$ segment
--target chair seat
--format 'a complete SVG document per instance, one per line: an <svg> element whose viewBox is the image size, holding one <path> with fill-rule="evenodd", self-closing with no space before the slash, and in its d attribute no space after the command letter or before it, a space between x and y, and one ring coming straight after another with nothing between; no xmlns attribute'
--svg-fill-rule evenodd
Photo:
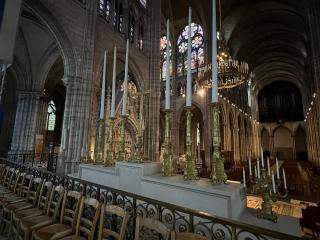
<svg viewBox="0 0 320 240"><path fill-rule="evenodd" d="M19 219L30 216L38 216L43 214L43 210L36 208L28 208L30 209L26 209L19 211L14 212L14 217L15 219Z"/></svg>
<svg viewBox="0 0 320 240"><path fill-rule="evenodd" d="M72 236L65 237L59 240L87 240L87 238L79 236L74 235L70 235Z"/></svg>
<svg viewBox="0 0 320 240"><path fill-rule="evenodd" d="M66 236L70 235L72 233L72 229L70 226L63 224L54 224L46 227L40 228L41 229L35 231L33 237L34 235L34 239L39 240L50 240L59 239Z"/></svg>
<svg viewBox="0 0 320 240"><path fill-rule="evenodd" d="M38 229L42 227L46 226L53 223L53 222L52 218L47 215L41 215L36 217L32 216L23 218L21 220L20 226L23 231L27 231L30 232L33 230Z"/></svg>
<svg viewBox="0 0 320 240"><path fill-rule="evenodd" d="M23 202L11 203L5 206L4 211L18 211L30 208L34 207L33 206L32 204L28 202L22 201Z"/></svg>

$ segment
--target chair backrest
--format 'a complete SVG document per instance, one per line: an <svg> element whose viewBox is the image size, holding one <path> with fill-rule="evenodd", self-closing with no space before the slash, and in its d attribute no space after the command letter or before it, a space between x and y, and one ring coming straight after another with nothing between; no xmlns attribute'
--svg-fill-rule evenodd
<svg viewBox="0 0 320 240"><path fill-rule="evenodd" d="M125 231L129 218L128 213L122 208L118 206L114 205L109 205L103 204L101 210L100 218L99 233L98 240L102 240L106 238L106 236L112 236L116 239L122 240L124 239ZM121 228L120 226L119 232L117 232L111 229L111 225L110 228L108 228L104 227L104 220L105 214L116 215L114 216L122 218Z"/></svg>
<svg viewBox="0 0 320 240"><path fill-rule="evenodd" d="M95 231L99 216L100 213L101 203L97 200L93 198L82 198L79 214L76 227L76 236L80 236L82 232L86 237L86 239L91 240L95 239L94 238Z"/></svg>
<svg viewBox="0 0 320 240"><path fill-rule="evenodd" d="M27 198L31 188L32 183L33 175L26 175L23 180L22 186L19 194L22 197Z"/></svg>
<svg viewBox="0 0 320 240"><path fill-rule="evenodd" d="M5 185L8 189L13 190L17 179L18 179L20 172L19 174L19 170L11 169L9 173L9 177L10 176L8 180L8 182L7 180L4 184L4 187Z"/></svg>
<svg viewBox="0 0 320 240"><path fill-rule="evenodd" d="M169 239L170 233L170 229L169 229L161 222L155 219L151 218L144 218L140 216L137 216L136 220L135 239L136 240L140 240L140 228L144 227L148 229L152 230L162 235L166 240Z"/></svg>
<svg viewBox="0 0 320 240"><path fill-rule="evenodd" d="M1 174L1 176L0 183L3 184L8 177L9 172L10 168L9 166L8 166L4 168Z"/></svg>
<svg viewBox="0 0 320 240"><path fill-rule="evenodd" d="M64 196L64 191L65 193L64 187L60 186L54 186L49 201L47 209L47 215L52 217L52 220L55 221L59 210L60 208L61 203Z"/></svg>
<svg viewBox="0 0 320 240"><path fill-rule="evenodd" d="M53 186L52 182L48 181L47 181L42 184L39 196L37 207L38 209L42 209L44 212L45 213L47 205L48 205L49 199L50 198Z"/></svg>
<svg viewBox="0 0 320 240"><path fill-rule="evenodd" d="M200 235L195 233L183 232L176 232L172 231L171 233L171 237L170 240L207 240L209 239L205 236Z"/></svg>
<svg viewBox="0 0 320 240"><path fill-rule="evenodd" d="M15 182L13 189L13 192L18 195L20 195L20 193L21 193L24 182L24 180L26 175L25 171L24 173L20 173L18 177ZM9 188L11 191L10 187Z"/></svg>
<svg viewBox="0 0 320 240"><path fill-rule="evenodd" d="M73 230L75 230L76 222L78 215L82 197L81 193L77 191L67 191L64 196L61 214L60 219L60 223L66 224L71 226Z"/></svg>
<svg viewBox="0 0 320 240"><path fill-rule="evenodd" d="M38 195L39 197L40 190L43 182L41 178L33 178L30 185L29 190L27 194L27 201L31 203L35 206L36 206Z"/></svg>

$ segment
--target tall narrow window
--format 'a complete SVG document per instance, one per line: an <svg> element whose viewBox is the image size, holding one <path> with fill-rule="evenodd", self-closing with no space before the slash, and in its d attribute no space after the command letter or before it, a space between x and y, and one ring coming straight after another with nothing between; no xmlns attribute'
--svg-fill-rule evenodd
<svg viewBox="0 0 320 240"><path fill-rule="evenodd" d="M114 7L113 21L113 25L116 29L117 28L117 24L119 23L117 23L118 17L118 2L119 1L115 0Z"/></svg>
<svg viewBox="0 0 320 240"><path fill-rule="evenodd" d="M110 10L111 4L110 0L106 0L105 5L105 18L109 23L110 19Z"/></svg>
<svg viewBox="0 0 320 240"><path fill-rule="evenodd" d="M47 117L47 130L49 131L53 131L55 130L56 116L56 107L53 101L50 101L48 106Z"/></svg>
<svg viewBox="0 0 320 240"><path fill-rule="evenodd" d="M131 43L134 43L135 27L135 21L134 17L133 12L134 11L130 10L129 17L129 21L128 32L129 38Z"/></svg>
<svg viewBox="0 0 320 240"><path fill-rule="evenodd" d="M138 49L141 50L143 49L143 21L142 17L140 17L139 22L139 26L138 41Z"/></svg>
<svg viewBox="0 0 320 240"><path fill-rule="evenodd" d="M99 11L100 15L104 15L105 9L105 1L104 0L100 0L99 3Z"/></svg>
<svg viewBox="0 0 320 240"><path fill-rule="evenodd" d="M203 30L201 26L195 23L191 23L191 42L192 46L191 53L191 67L192 69L196 69L200 67L204 64L204 49ZM187 48L188 36L189 26L186 26L182 32L179 36L177 44L178 45L178 49L177 62L178 62L177 71L179 75L183 75L186 73L187 63Z"/></svg>
<svg viewBox="0 0 320 240"><path fill-rule="evenodd" d="M167 38L166 36L162 36L160 40L160 65L161 69L160 70L160 79L164 81L166 78L166 71L167 59L166 61L167 51L168 43ZM169 45L170 57L171 59L172 51L171 46L171 42L169 40ZM172 61L170 58L170 77L172 74Z"/></svg>
<svg viewBox="0 0 320 240"><path fill-rule="evenodd" d="M123 22L123 10L122 3L119 4L118 20L118 31L121 32L122 32Z"/></svg>

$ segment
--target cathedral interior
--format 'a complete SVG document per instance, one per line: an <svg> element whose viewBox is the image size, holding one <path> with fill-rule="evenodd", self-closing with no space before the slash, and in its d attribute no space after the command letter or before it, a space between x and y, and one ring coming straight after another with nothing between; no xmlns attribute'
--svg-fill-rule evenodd
<svg viewBox="0 0 320 240"><path fill-rule="evenodd" d="M109 239L107 235L120 239L228 239L232 240L265 239L320 239L320 27L320 0L56 0L1 0L0 9L0 239ZM29 227L31 219L38 219L40 224ZM123 219L117 222L116 213Z"/></svg>

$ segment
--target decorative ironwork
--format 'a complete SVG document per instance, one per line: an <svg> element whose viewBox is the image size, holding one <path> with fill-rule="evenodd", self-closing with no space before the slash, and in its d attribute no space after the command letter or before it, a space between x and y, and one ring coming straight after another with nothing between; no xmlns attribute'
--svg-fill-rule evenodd
<svg viewBox="0 0 320 240"><path fill-rule="evenodd" d="M227 176L224 169L224 159L220 151L221 138L220 137L220 128L219 107L219 103L213 103L211 104L212 114L212 123L213 121L212 130L212 137L213 153L211 167L211 181L214 183L226 183L227 179Z"/></svg>
<svg viewBox="0 0 320 240"><path fill-rule="evenodd" d="M125 132L126 124L128 116L126 115L122 115L124 116L121 116L121 133L120 149L118 159L118 161L127 161L127 154L125 146Z"/></svg>
<svg viewBox="0 0 320 240"><path fill-rule="evenodd" d="M104 119L99 119L98 122L97 134L96 139L95 155L95 159L94 159L96 163L102 163L104 162L103 158L104 146L104 139L105 133L104 135L105 129L105 124Z"/></svg>
<svg viewBox="0 0 320 240"><path fill-rule="evenodd" d="M186 167L184 172L184 176L185 180L194 180L198 179L197 175L196 164L195 166L196 157L195 157L192 145L193 142L192 137L192 130L191 126L192 122L192 113L191 111L192 107L186 107Z"/></svg>
<svg viewBox="0 0 320 240"><path fill-rule="evenodd" d="M257 217L260 218L266 219L275 222L277 222L278 217L275 212L272 211L272 206L271 201L275 202L278 198L286 198L288 195L288 190L286 189L285 188L283 192L280 191L280 187L282 182L280 179L274 180L275 182L275 186L273 190L272 178L273 177L268 174L267 175L267 171L263 166L261 169L261 176L256 178L250 177L250 182L253 183L252 189L251 189L253 193L257 194L261 194L263 200L262 205L257 211Z"/></svg>
<svg viewBox="0 0 320 240"><path fill-rule="evenodd" d="M174 169L172 152L171 133L171 110L165 110L165 127L164 146L163 161L162 172L164 176L171 176L175 174Z"/></svg>
<svg viewBox="0 0 320 240"><path fill-rule="evenodd" d="M107 146L108 146L106 155L105 162L104 162L106 166L109 166L114 164L115 160L115 156L114 141L114 127L115 119L114 117L110 117L109 126L109 131L108 135Z"/></svg>
<svg viewBox="0 0 320 240"><path fill-rule="evenodd" d="M70 190L80 191L86 197L92 197L104 203L118 205L126 210L129 214L129 221L127 225L125 239L133 239L135 230L135 220L137 215L141 215L154 218L163 222L170 229L181 232L192 232L206 236L209 239L225 240L229 239L234 240L242 240L246 239L259 240L266 240L270 239L281 240L302 240L303 238L282 233L272 230L263 228L234 220L216 216L171 204L163 202L132 193L127 192L78 179L66 176L61 176L44 171L37 168L28 167L24 165L2 159L1 157L0 162L20 170L42 177L43 179L52 181L54 185L61 185ZM91 215L93 210L87 209L86 214Z"/></svg>

